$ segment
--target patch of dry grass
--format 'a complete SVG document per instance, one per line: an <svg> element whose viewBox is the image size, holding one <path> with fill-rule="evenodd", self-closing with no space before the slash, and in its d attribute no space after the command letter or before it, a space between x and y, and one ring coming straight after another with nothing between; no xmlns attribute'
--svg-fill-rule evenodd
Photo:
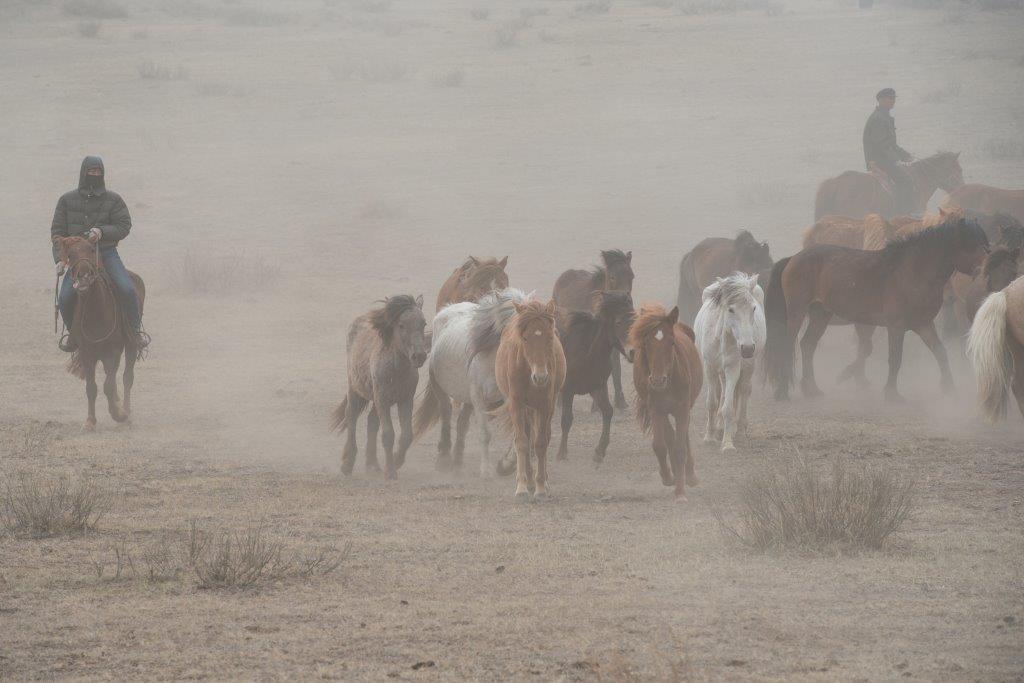
<svg viewBox="0 0 1024 683"><path fill-rule="evenodd" d="M826 475L804 458L793 457L765 467L745 480L741 487L737 526L722 524L729 533L750 548L760 551L791 547L820 550L844 550L879 549L906 520L914 508L915 500L913 483L901 477L888 468L874 467L850 467L837 457L833 462L830 474Z"/></svg>
<svg viewBox="0 0 1024 683"><path fill-rule="evenodd" d="M189 75L188 71L182 67L171 68L159 65L150 60L144 60L137 64L136 68L140 78L146 80L170 81L187 79Z"/></svg>
<svg viewBox="0 0 1024 683"><path fill-rule="evenodd" d="M365 59L349 61L345 63L330 65L329 68L336 81L345 82L355 81L369 84L388 83L393 83L401 81L406 77L408 70L404 65L392 62Z"/></svg>
<svg viewBox="0 0 1024 683"><path fill-rule="evenodd" d="M999 161L1017 161L1024 160L1024 140L1009 138L994 138L986 141L982 144L982 150L988 158Z"/></svg>
<svg viewBox="0 0 1024 683"><path fill-rule="evenodd" d="M269 27L280 26L290 22L292 17L283 13L270 11L255 7L238 7L226 11L223 16L224 23L229 26L242 27Z"/></svg>
<svg viewBox="0 0 1024 683"><path fill-rule="evenodd" d="M61 7L65 15L94 19L111 19L127 17L129 13L125 7L112 0L66 0Z"/></svg>
<svg viewBox="0 0 1024 683"><path fill-rule="evenodd" d="M0 493L0 526L11 535L34 538L44 538L61 535L80 533L95 529L100 519L111 508L111 500L107 492L90 480L83 479L73 483L66 477L45 480L34 476L22 475L16 482L6 481Z"/></svg>
<svg viewBox="0 0 1024 683"><path fill-rule="evenodd" d="M169 261L166 270L170 288L180 293L198 295L215 293L230 293L260 291L271 288L279 281L281 274L281 266L270 262L261 255L250 255L242 253L219 256L211 256L189 248L179 258Z"/></svg>
<svg viewBox="0 0 1024 683"><path fill-rule="evenodd" d="M97 21L83 21L78 24L77 29L79 36L86 38L96 38L98 35L102 26L101 22Z"/></svg>

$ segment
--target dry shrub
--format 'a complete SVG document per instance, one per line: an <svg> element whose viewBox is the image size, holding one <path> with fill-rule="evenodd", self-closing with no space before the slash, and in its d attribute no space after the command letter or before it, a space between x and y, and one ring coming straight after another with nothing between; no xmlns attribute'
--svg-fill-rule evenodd
<svg viewBox="0 0 1024 683"><path fill-rule="evenodd" d="M493 39L494 45L499 48L506 48L513 47L517 42L519 33L525 29L532 26L532 16L528 13L521 12L520 14L510 19L505 21L494 30Z"/></svg>
<svg viewBox="0 0 1024 683"><path fill-rule="evenodd" d="M575 5L571 11L570 16L578 18L605 14L609 12L612 4L611 0L591 0L587 2L581 2Z"/></svg>
<svg viewBox="0 0 1024 683"><path fill-rule="evenodd" d="M108 19L123 18L128 16L128 11L120 4L111 0L66 0L62 7L64 13L71 16L95 19Z"/></svg>
<svg viewBox="0 0 1024 683"><path fill-rule="evenodd" d="M223 17L224 23L229 26L246 27L267 27L280 26L290 21L289 15L265 10L258 8L235 8L225 12Z"/></svg>
<svg viewBox="0 0 1024 683"><path fill-rule="evenodd" d="M184 80L188 78L188 71L182 67L172 68L162 66L157 64L150 60L144 60L136 65L136 67L139 77L145 80L157 80L161 81Z"/></svg>
<svg viewBox="0 0 1024 683"><path fill-rule="evenodd" d="M825 475L802 457L784 459L747 478L742 486L739 519L735 527L722 523L723 527L746 546L759 551L791 547L821 550L837 550L878 549L906 521L914 506L914 490L912 482L905 480L888 468L878 467L849 468L842 460L834 459L830 475Z"/></svg>
<svg viewBox="0 0 1024 683"><path fill-rule="evenodd" d="M78 24L77 30L79 35L86 38L93 38L97 37L102 26L101 22L97 21L83 21Z"/></svg>
<svg viewBox="0 0 1024 683"><path fill-rule="evenodd" d="M198 294L251 292L269 289L279 281L281 274L280 266L269 262L261 255L250 256L244 253L220 256L212 256L189 248L176 260L169 261L167 268L167 275L170 287L177 292L194 295Z"/></svg>
<svg viewBox="0 0 1024 683"><path fill-rule="evenodd" d="M19 478L17 483L6 482L0 494L0 526L11 534L33 538L43 538L66 534L80 533L94 529L102 517L111 508L111 499L107 492L89 480L83 479L72 483L66 476L47 481L26 475Z"/></svg>
<svg viewBox="0 0 1024 683"><path fill-rule="evenodd" d="M486 7L475 7L470 10L470 15L473 20L479 21L483 21L487 20L490 16L490 9Z"/></svg>
<svg viewBox="0 0 1024 683"><path fill-rule="evenodd" d="M1000 138L986 140L982 146L982 150L988 158L999 161L1017 161L1024 160L1024 141L1018 139L1006 138Z"/></svg>

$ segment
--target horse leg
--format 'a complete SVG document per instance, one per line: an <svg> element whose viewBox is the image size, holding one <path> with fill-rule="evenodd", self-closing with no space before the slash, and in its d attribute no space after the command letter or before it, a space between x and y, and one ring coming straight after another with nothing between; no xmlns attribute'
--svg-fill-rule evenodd
<svg viewBox="0 0 1024 683"><path fill-rule="evenodd" d="M930 350L938 363L941 377L940 382L943 393L949 395L955 392L955 388L951 372L947 353L934 325L934 320L914 330Z"/></svg>
<svg viewBox="0 0 1024 683"><path fill-rule="evenodd" d="M533 462L533 458L534 454L532 445L533 441L532 436L534 432L533 425L533 412L529 409L524 412L525 417L524 424L525 441L527 445L526 463L526 474L528 485L528 492L532 494L536 489L536 483Z"/></svg>
<svg viewBox="0 0 1024 683"><path fill-rule="evenodd" d="M610 428L614 411L611 403L609 399L606 384L591 394L594 400L598 405L602 414L602 432L597 446L594 453L593 460L596 466L600 465L604 460L610 440Z"/></svg>
<svg viewBox="0 0 1024 683"><path fill-rule="evenodd" d="M120 351L115 355L111 354L102 358L102 364L105 372L104 393L107 399L108 405L108 410L113 420L117 422L123 422L127 419L127 415L123 410L118 392L117 379L117 374L120 364Z"/></svg>
<svg viewBox="0 0 1024 683"><path fill-rule="evenodd" d="M96 417L95 404L98 393L98 387L96 381L96 369L97 359L93 358L82 359L86 382L86 390L88 409L88 414L84 429L91 432L95 429L97 421Z"/></svg>
<svg viewBox="0 0 1024 683"><path fill-rule="evenodd" d="M453 467L458 468L462 467L466 435L468 431L473 413L473 407L472 403L466 403L461 405L456 424L456 437L453 455Z"/></svg>
<svg viewBox="0 0 1024 683"><path fill-rule="evenodd" d="M438 454L435 467L439 471L446 471L451 469L451 450L452 446L451 437L452 402L448 396L438 396L439 404L441 427L441 435L438 444Z"/></svg>
<svg viewBox="0 0 1024 683"><path fill-rule="evenodd" d="M652 447L658 460L659 466L659 470L662 481L665 486L672 486L675 482L668 460L668 443L666 437L666 427L668 427L668 416L654 409L651 414L652 438Z"/></svg>
<svg viewBox="0 0 1024 683"><path fill-rule="evenodd" d="M614 405L616 410L621 411L625 411L628 406L624 394L621 376L622 372L621 367L621 357L617 350L613 350L611 361L611 375L614 391Z"/></svg>
<svg viewBox="0 0 1024 683"><path fill-rule="evenodd" d="M1008 347L1013 360L1014 372L1011 386L1020 412L1024 417L1024 346L1017 342L1013 335L1008 332L1006 346Z"/></svg>
<svg viewBox="0 0 1024 683"><path fill-rule="evenodd" d="M696 486L699 482L695 474L695 466L694 457L690 441L689 430L690 412L687 406L681 405L675 414L675 436L674 453L679 464L675 485L675 495L677 500L686 502L685 487L687 483L691 486Z"/></svg>
<svg viewBox="0 0 1024 683"><path fill-rule="evenodd" d="M527 468L529 464L529 442L524 421L525 415L521 415L519 410L510 405L508 409L513 428L513 442L516 453L516 484L515 499L522 502L529 497L529 481L527 475Z"/></svg>
<svg viewBox="0 0 1024 683"><path fill-rule="evenodd" d="M548 496L547 486L547 450L549 446L551 434L551 420L552 416L550 411L542 416L541 411L533 411L533 449L537 460L534 499L542 499Z"/></svg>
<svg viewBox="0 0 1024 683"><path fill-rule="evenodd" d="M885 401L893 403L903 402L904 400L900 395L897 388L897 379L902 361L904 337L907 331L901 328L895 328L889 327L888 332L889 356L889 370L887 382L885 386Z"/></svg>
<svg viewBox="0 0 1024 683"><path fill-rule="evenodd" d="M125 358L125 367L123 375L123 382L124 396L122 404L123 410L126 415L130 417L131 411L131 393L134 381L134 371L137 358L137 353L132 349L126 349Z"/></svg>
<svg viewBox="0 0 1024 683"><path fill-rule="evenodd" d="M394 449L395 441L395 431L391 413L391 407L382 400L375 400L381 424L381 439L385 454L385 459L384 474L386 479L397 479L397 466Z"/></svg>
<svg viewBox="0 0 1024 683"><path fill-rule="evenodd" d="M721 451L736 450L733 441L736 431L736 391L742 369L741 361L735 365L731 366L727 363L724 369L725 377L725 386L724 395L721 402L721 411L723 423L723 433ZM677 428L679 425L679 418L677 414Z"/></svg>
<svg viewBox="0 0 1024 683"><path fill-rule="evenodd" d="M413 396L411 395L407 398L402 400L397 403L397 412L400 430L399 445L396 457L396 470L402 467L405 461L407 452L412 443L413 437L412 421L413 405Z"/></svg>
<svg viewBox="0 0 1024 683"><path fill-rule="evenodd" d="M798 300L795 294L787 296L787 320L786 353L790 359L789 368L795 359L795 347L797 338L807 313L808 302L805 296L801 296ZM792 377L787 377L774 388L774 399L779 400L789 400L789 384Z"/></svg>
<svg viewBox="0 0 1024 683"><path fill-rule="evenodd" d="M573 411L574 395L572 391L568 389L564 389L561 395L561 438L558 452L556 458L561 461L567 460L568 448L568 439L574 419ZM596 398L593 405L597 405Z"/></svg>
<svg viewBox="0 0 1024 683"><path fill-rule="evenodd" d="M341 469L343 475L350 475L353 469L357 453L357 448L355 430L357 425L358 417L369 402L353 390L349 390L347 399L345 423L347 431L346 443L343 449Z"/></svg>
<svg viewBox="0 0 1024 683"><path fill-rule="evenodd" d="M480 475L482 479L490 478L495 472L494 465L491 460L489 451L491 436L486 402L481 397L477 388L473 386L471 390L471 399L473 403L473 410L478 424L481 442Z"/></svg>
<svg viewBox="0 0 1024 683"><path fill-rule="evenodd" d="M705 434L703 439L705 443L711 443L716 440L717 422L720 405L722 391L720 378L718 373L706 366L705 369L705 375L708 379L706 400L707 420Z"/></svg>
<svg viewBox="0 0 1024 683"><path fill-rule="evenodd" d="M857 337L857 358L841 372L837 379L837 383L841 383L848 379L853 378L859 387L865 387L869 385L865 372L865 364L873 349L872 339L875 327L870 325L854 324Z"/></svg>
<svg viewBox="0 0 1024 683"><path fill-rule="evenodd" d="M814 376L813 362L816 346L826 330L832 314L819 305L815 305L808 309L809 324L800 343L803 369L801 383L801 388L804 396L809 398L819 396L823 393L817 385Z"/></svg>
<svg viewBox="0 0 1024 683"><path fill-rule="evenodd" d="M741 434L745 437L748 436L749 428L747 413L749 401L752 391L752 377L754 370L754 364L752 362L742 367L740 376L737 387L738 418L737 423L737 432Z"/></svg>
<svg viewBox="0 0 1024 683"><path fill-rule="evenodd" d="M366 430L365 463L365 467L368 472L378 472L381 470L377 456L377 447L380 424L380 420L375 406L371 406L370 410L367 416Z"/></svg>

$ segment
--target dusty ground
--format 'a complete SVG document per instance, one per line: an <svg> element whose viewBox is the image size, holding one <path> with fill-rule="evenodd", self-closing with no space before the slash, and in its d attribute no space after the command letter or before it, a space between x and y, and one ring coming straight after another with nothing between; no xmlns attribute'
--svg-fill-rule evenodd
<svg viewBox="0 0 1024 683"><path fill-rule="evenodd" d="M957 4L917 10L886 3L865 14L845 2L751 2L752 12L684 14L697 3L513 3L361 2L231 3L212 0L127 3L124 18L70 17L60 3L0 2L0 135L4 250L0 272L0 475L9 482L23 472L91 478L111 491L115 504L94 534L38 540L0 538L0 679L72 677L621 678L1019 679L1024 673L1024 473L1021 420L987 429L975 419L969 375L959 362L959 397L938 399L936 368L918 341L909 341L903 386L910 403L892 412L880 406L881 357L869 367L876 386L862 393L829 382L853 347L849 329L830 330L818 366L828 398L778 405L755 393L752 439L735 455L699 451L700 484L681 507L659 483L653 456L629 416L617 416L607 463L597 472L588 463L599 425L580 401L570 462L554 464L550 502L515 507L510 483L433 471L434 434L415 446L396 484L363 474L338 477L340 442L326 432L327 415L344 392L344 328L384 294L424 292L427 300L465 253L509 255L512 283L545 295L561 270L591 263L603 247L633 250L639 300L672 300L679 256L701 238L749 227L780 256L793 252L810 217L816 181L861 163L860 132L876 89L891 84L902 94L896 114L903 145L922 156L940 148L960 149L967 179L1009 187L1024 186L1021 13ZM127 197L136 226L121 255L148 281L147 324L155 344L138 373L133 426L83 434L84 390L64 369L50 333L52 285L46 230L57 195L72 186L84 153L104 155L109 185ZM823 464L832 458L890 467L917 482L919 508L888 550L851 556L752 555L725 537L716 519L735 513L741 481L768 461L796 452ZM208 528L242 528L257 519L291 548L352 547L337 572L243 591L199 590L188 572L166 581L113 577L114 548L128 548L141 566L149 548L180 544L191 518ZM186 252L235 275L205 295L174 287Z"/></svg>

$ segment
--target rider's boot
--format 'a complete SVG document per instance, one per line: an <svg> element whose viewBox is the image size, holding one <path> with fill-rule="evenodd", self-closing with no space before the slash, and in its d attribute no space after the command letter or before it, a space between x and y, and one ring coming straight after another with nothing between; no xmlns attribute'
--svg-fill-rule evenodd
<svg viewBox="0 0 1024 683"><path fill-rule="evenodd" d="M71 353L78 350L78 344L70 334L71 333L65 333L58 342L59 349L67 353Z"/></svg>

